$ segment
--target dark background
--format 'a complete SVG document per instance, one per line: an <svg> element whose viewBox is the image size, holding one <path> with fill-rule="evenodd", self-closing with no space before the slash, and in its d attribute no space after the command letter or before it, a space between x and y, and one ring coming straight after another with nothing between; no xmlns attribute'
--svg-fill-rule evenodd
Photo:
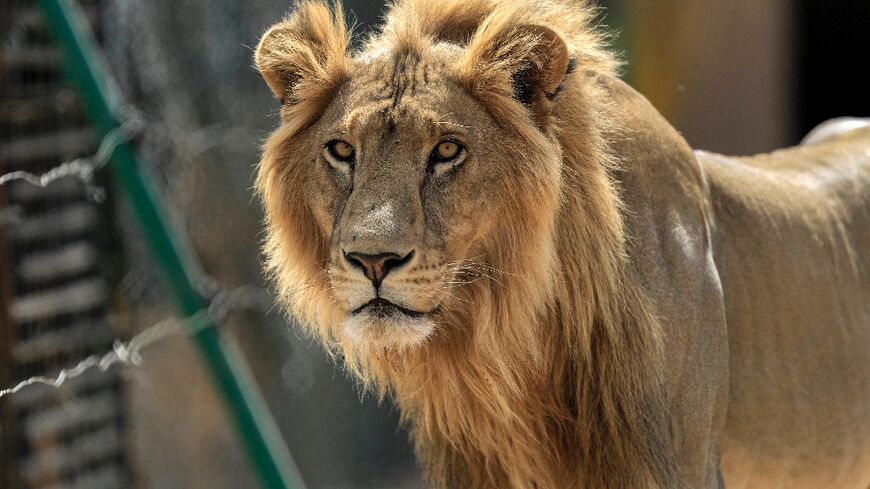
<svg viewBox="0 0 870 489"><path fill-rule="evenodd" d="M795 36L794 71L796 81L793 96L796 112L795 130L800 134L806 132L819 122L832 117L848 115L870 116L870 76L867 71L870 67L870 2L859 0L840 0L825 2L802 0L796 4L794 19Z"/></svg>
<svg viewBox="0 0 870 489"><path fill-rule="evenodd" d="M261 34L290 9L290 1L266 0L83 0L124 97L147 123L137 142L177 227L190 236L211 287L229 289L247 284L268 295L258 256L262 212L250 189L262 139L278 124L277 104L253 67L252 50ZM870 0L608 0L601 20L615 33L614 45L625 57L624 77L653 103L695 147L731 154L747 154L795 144L814 126L833 116L870 116L867 69L870 40ZM126 339L174 312L161 289L139 231L124 204L113 196L100 203L87 199L84 188L52 187L50 199L34 205L38 191L18 185L0 187L0 383L0 388L38 373L53 374L85 355L110 350L113 338ZM111 385L121 407L111 422L123 439L110 453L76 443L94 434L94 426L35 439L27 431L43 411L24 410L24 396L2 398L0 487L177 488L233 489L257 485L196 353L184 337L172 337L147 349L138 368L115 371ZM394 408L365 394L313 343L270 307L233 314L222 327L240 344L310 489L379 488L410 489L420 487L419 472ZM0 173L21 168L40 172L70 158L92 154L97 147L74 91L65 83L60 61L32 0L0 0ZM101 346L20 365L13 354L24 336L62 330L64 317L51 318L34 325L17 324L9 318L16 302L34 293L98 276L106 285L105 304L91 313L103 325ZM100 251L98 262L87 275L42 281L32 290L24 286L21 264L36 251L16 240L21 226L73 203L90 207L101 216L84 240ZM89 393L60 389L44 407L67 421L78 415ZM377 22L383 6L378 1L346 0L345 4L364 32ZM121 467L121 482L94 483L93 474L105 466ZM40 252L59 248L75 237L63 236L40 244ZM59 454L77 466L49 470ZM26 164L13 161L12 154L25 156ZM79 139L63 139L72 130Z"/></svg>

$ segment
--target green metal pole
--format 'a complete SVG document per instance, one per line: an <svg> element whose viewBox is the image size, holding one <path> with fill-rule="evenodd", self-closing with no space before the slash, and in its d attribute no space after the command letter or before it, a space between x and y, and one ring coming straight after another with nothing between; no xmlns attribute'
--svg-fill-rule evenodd
<svg viewBox="0 0 870 489"><path fill-rule="evenodd" d="M233 345L222 341L214 324L210 323L195 331L193 337L219 391L223 396L238 433L264 489L304 489L305 485L256 386L246 365ZM181 235L176 233L174 239L147 174L137 161L131 146L125 142L115 148L110 165L117 184L124 193L145 235L164 280L175 301L180 314L189 317L204 309L206 302L193 285L191 255L182 252L191 249L182 244ZM120 94L99 53L92 35L78 6L68 0L38 0L47 20L66 57L72 78L77 84L88 113L100 136L104 137L121 125Z"/></svg>

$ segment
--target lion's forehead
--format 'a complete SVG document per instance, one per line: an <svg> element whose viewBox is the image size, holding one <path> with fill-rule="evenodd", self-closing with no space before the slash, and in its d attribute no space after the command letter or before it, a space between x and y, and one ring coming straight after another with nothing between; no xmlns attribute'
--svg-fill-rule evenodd
<svg viewBox="0 0 870 489"><path fill-rule="evenodd" d="M405 96L417 96L418 90L425 89L434 70L430 63L423 61L420 56L412 53L385 56L368 65L360 65L356 71L360 74L355 78L367 89L365 91L370 101L387 101L397 106Z"/></svg>
<svg viewBox="0 0 870 489"><path fill-rule="evenodd" d="M448 90L452 79L449 66L449 56L435 51L424 55L414 52L404 52L385 51L373 53L364 53L354 60L350 78L350 104L354 106L366 104L383 104L397 108L408 100L427 101L437 94L443 97Z"/></svg>

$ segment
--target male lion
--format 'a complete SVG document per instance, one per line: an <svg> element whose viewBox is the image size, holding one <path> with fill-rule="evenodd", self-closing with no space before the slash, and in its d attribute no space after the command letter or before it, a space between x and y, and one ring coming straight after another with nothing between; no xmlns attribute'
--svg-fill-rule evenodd
<svg viewBox="0 0 870 489"><path fill-rule="evenodd" d="M616 64L591 22L592 8L553 1L397 0L379 31L353 52L341 10L310 0L264 34L255 59L268 85L281 102L281 125L267 141L256 184L267 212L266 258L288 310L332 351L342 353L349 370L399 404L432 487L560 489L571 488L868 488L870 479L870 128L819 132L811 144L745 159L695 152L645 99L616 78Z"/></svg>

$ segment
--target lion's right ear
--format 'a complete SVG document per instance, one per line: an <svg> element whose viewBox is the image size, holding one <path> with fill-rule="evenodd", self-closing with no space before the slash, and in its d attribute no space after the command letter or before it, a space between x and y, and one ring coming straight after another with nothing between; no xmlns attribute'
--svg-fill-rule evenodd
<svg viewBox="0 0 870 489"><path fill-rule="evenodd" d="M256 49L255 61L265 81L277 98L284 104L294 104L309 95L317 96L338 86L347 72L347 51L351 35L345 23L340 2L333 12L328 5L319 1L304 1L285 20L271 27L263 36Z"/></svg>

